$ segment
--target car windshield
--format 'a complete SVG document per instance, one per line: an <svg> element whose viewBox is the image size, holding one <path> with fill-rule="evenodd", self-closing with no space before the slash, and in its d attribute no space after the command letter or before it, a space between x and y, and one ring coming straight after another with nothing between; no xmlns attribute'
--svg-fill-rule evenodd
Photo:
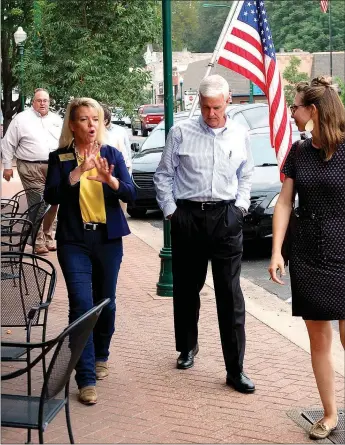
<svg viewBox="0 0 345 445"><path fill-rule="evenodd" d="M143 113L146 114L150 114L155 113L164 114L164 106L148 106L143 108Z"/></svg>
<svg viewBox="0 0 345 445"><path fill-rule="evenodd" d="M277 161L275 151L271 146L270 139L270 135L266 134L260 135L250 135L251 149L254 161L254 165L257 167L260 166L264 167L273 165L277 165ZM292 132L292 140L293 142L301 138L299 132Z"/></svg>
<svg viewBox="0 0 345 445"><path fill-rule="evenodd" d="M242 112L250 127L252 129L269 126L269 107L265 106L265 107L261 106L244 110Z"/></svg>
<svg viewBox="0 0 345 445"><path fill-rule="evenodd" d="M151 133L144 142L142 146L140 151L150 150L151 149L164 148L165 144L165 129L164 124L160 123Z"/></svg>
<svg viewBox="0 0 345 445"><path fill-rule="evenodd" d="M164 148L165 144L165 123L163 119L156 127L155 127L151 133L144 142L141 148L141 151L159 148ZM188 118L188 115L178 115L174 116L174 124L180 120Z"/></svg>

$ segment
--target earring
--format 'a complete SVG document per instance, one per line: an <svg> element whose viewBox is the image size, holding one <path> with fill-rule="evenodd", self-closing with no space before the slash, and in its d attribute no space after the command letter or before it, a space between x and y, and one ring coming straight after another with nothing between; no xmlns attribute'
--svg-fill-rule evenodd
<svg viewBox="0 0 345 445"><path fill-rule="evenodd" d="M312 119L311 119L306 123L305 127L305 131L311 132L314 128L314 123Z"/></svg>

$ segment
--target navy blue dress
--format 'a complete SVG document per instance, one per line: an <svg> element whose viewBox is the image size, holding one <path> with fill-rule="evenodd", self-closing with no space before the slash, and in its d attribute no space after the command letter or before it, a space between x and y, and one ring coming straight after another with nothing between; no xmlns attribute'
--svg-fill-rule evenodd
<svg viewBox="0 0 345 445"><path fill-rule="evenodd" d="M339 145L337 150L329 161L324 161L321 151L313 147L312 140L308 139L301 144L293 144L282 171L286 176L295 180L295 186L299 199L299 203L296 232L292 241L290 264L290 269L292 296L292 309L293 315L312 320L334 320L345 319L345 142Z"/></svg>

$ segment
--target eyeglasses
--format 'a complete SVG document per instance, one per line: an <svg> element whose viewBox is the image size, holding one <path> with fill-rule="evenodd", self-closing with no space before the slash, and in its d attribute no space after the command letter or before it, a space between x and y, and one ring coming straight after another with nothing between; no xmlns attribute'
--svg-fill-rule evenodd
<svg viewBox="0 0 345 445"><path fill-rule="evenodd" d="M42 99L35 99L35 103L36 102L40 103L45 104L49 103L49 100L45 99L41 100Z"/></svg>
<svg viewBox="0 0 345 445"><path fill-rule="evenodd" d="M290 106L290 110L292 115L294 114L299 107L306 107L303 105L297 105L293 104L295 105Z"/></svg>

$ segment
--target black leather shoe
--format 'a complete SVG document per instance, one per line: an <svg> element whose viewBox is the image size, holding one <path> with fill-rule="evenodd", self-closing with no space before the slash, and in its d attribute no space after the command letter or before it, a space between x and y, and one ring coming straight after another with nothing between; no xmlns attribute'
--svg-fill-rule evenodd
<svg viewBox="0 0 345 445"><path fill-rule="evenodd" d="M226 384L233 387L233 388L242 393L251 393L255 391L255 387L254 383L250 380L250 378L246 376L244 372L242 372L235 376L233 376L228 373L226 379Z"/></svg>
<svg viewBox="0 0 345 445"><path fill-rule="evenodd" d="M177 369L188 369L194 366L194 358L197 354L199 350L198 344L196 344L196 346L191 350L185 353L186 352L181 352L177 360Z"/></svg>

